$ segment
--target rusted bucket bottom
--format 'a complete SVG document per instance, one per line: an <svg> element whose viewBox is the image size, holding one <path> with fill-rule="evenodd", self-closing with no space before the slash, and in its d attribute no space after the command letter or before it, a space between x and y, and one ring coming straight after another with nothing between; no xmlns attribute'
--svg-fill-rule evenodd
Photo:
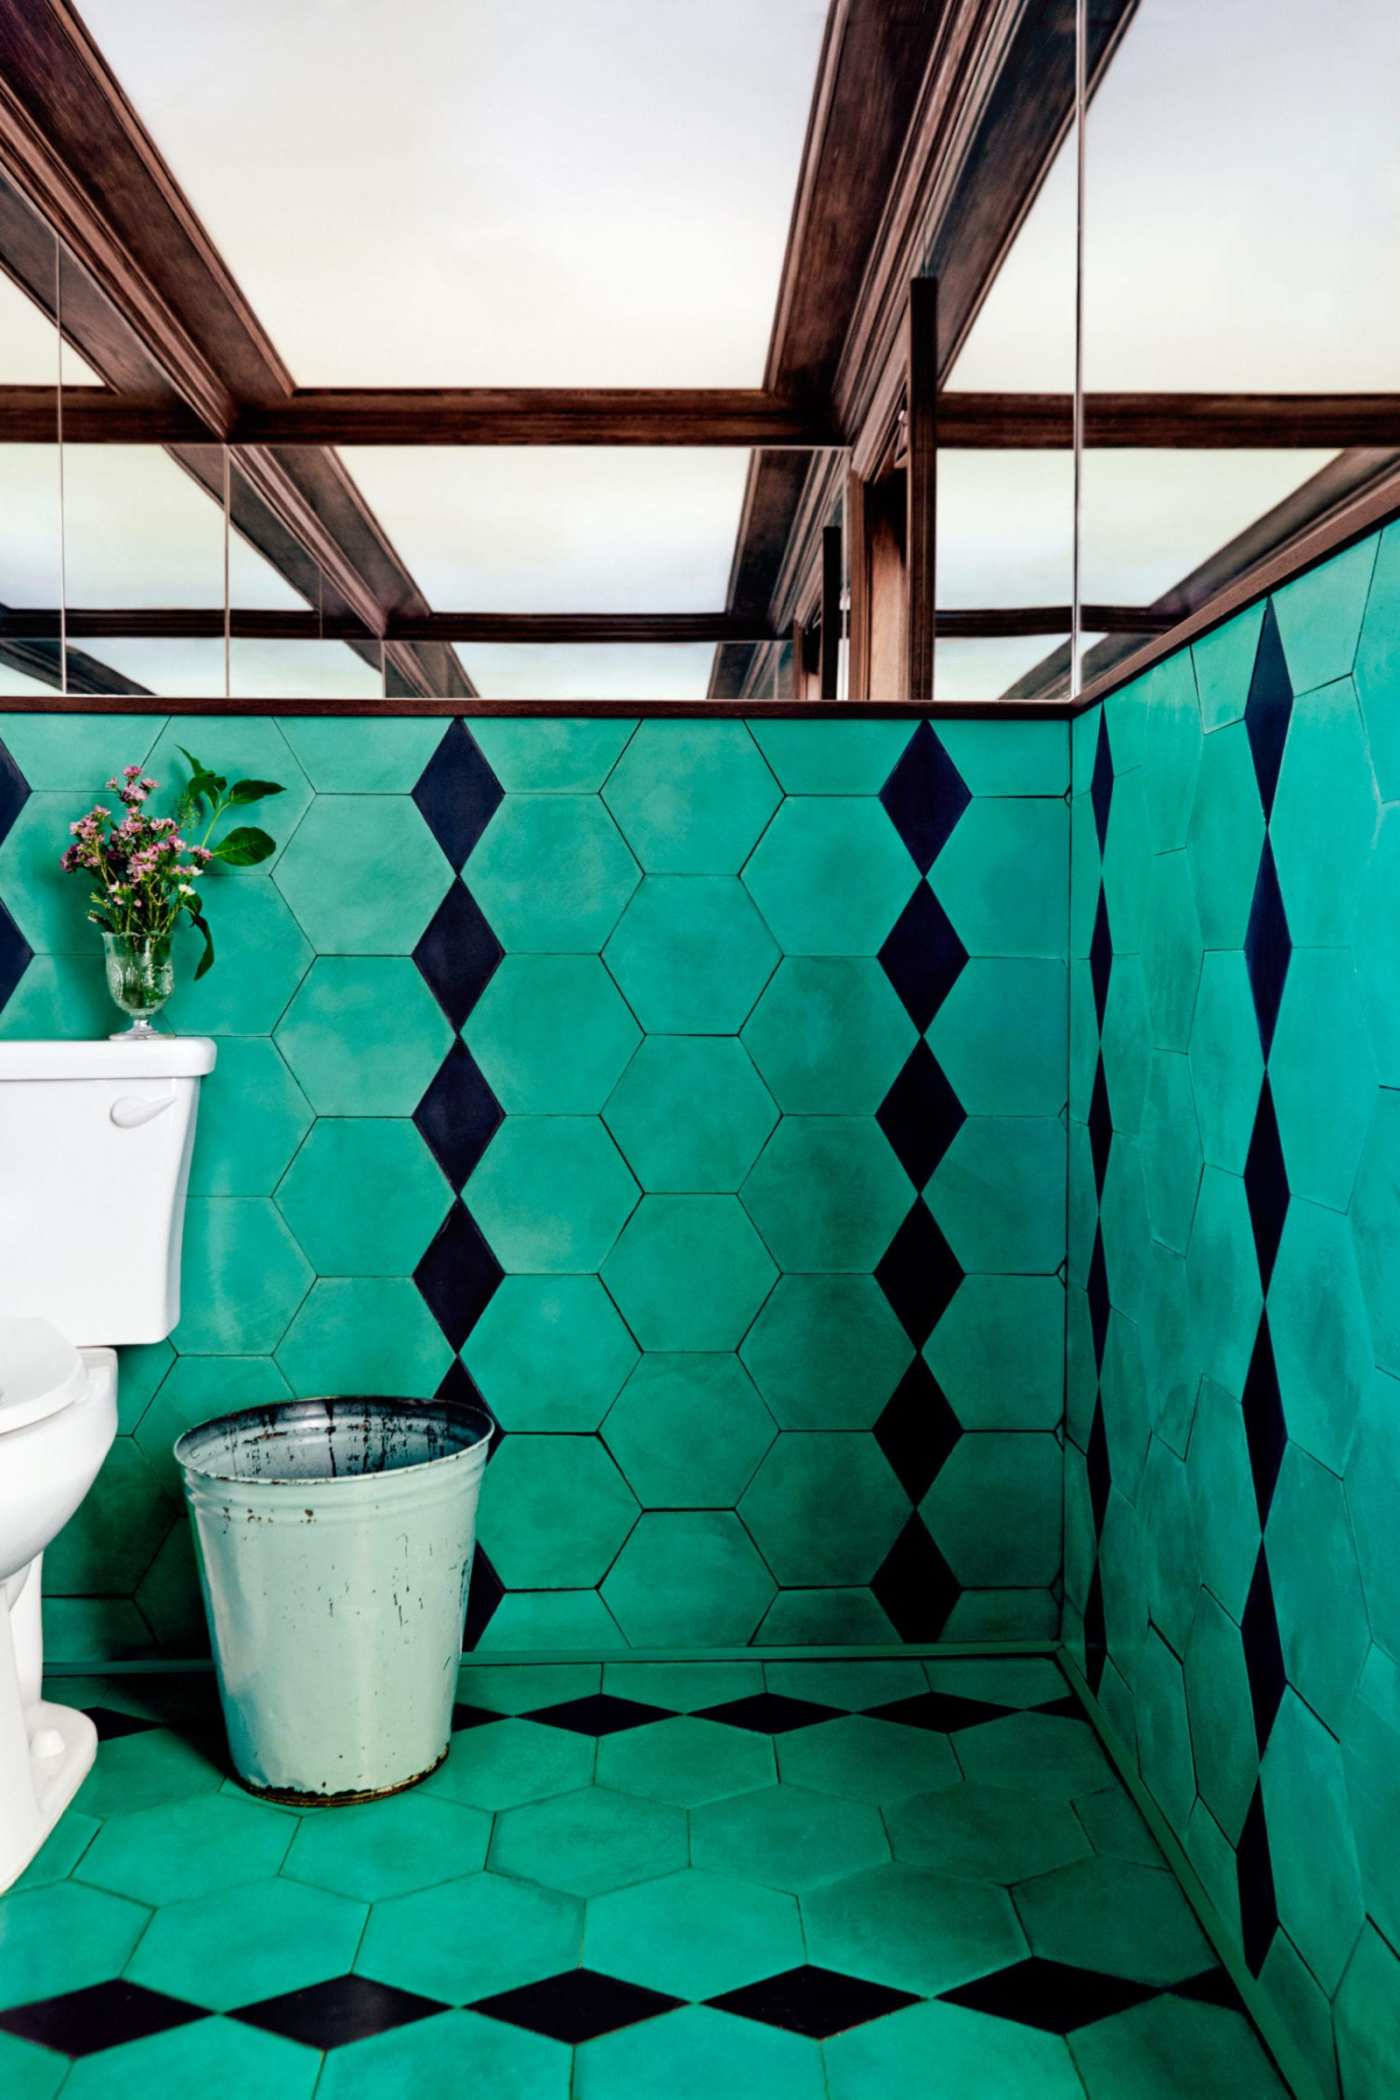
<svg viewBox="0 0 1400 2100"><path fill-rule="evenodd" d="M333 1808L355 1805L382 1799L410 1789L422 1783L445 1762L450 1750L450 1743L433 1762L411 1777L377 1788L334 1793L308 1792L257 1786L234 1770L233 1776L240 1788L257 1798L277 1804L301 1808L321 1806Z"/></svg>

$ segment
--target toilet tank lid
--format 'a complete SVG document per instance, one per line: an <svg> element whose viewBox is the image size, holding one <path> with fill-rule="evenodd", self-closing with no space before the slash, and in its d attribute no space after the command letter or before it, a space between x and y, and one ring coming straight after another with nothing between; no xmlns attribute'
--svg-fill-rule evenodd
<svg viewBox="0 0 1400 2100"><path fill-rule="evenodd" d="M156 1035L146 1039L91 1040L23 1039L0 1041L0 1082L26 1080L100 1080L207 1075L214 1067L218 1047L211 1038Z"/></svg>
<svg viewBox="0 0 1400 2100"><path fill-rule="evenodd" d="M39 1317L0 1313L0 1432L29 1426L55 1413L80 1396L88 1374L78 1350L48 1321Z"/></svg>

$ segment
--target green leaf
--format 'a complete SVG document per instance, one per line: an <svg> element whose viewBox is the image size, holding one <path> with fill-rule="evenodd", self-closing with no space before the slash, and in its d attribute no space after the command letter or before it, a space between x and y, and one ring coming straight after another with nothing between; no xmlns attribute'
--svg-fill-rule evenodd
<svg viewBox="0 0 1400 2100"><path fill-rule="evenodd" d="M234 783L227 796L227 806L234 807L271 797L284 791L281 784L259 779L243 779Z"/></svg>
<svg viewBox="0 0 1400 2100"><path fill-rule="evenodd" d="M115 930L109 918L95 911L90 911L87 916L90 922L107 932L111 932Z"/></svg>
<svg viewBox="0 0 1400 2100"><path fill-rule="evenodd" d="M213 857L236 867L256 865L270 856L275 850L276 842L268 833L255 827L243 826L230 831L214 850Z"/></svg>
<svg viewBox="0 0 1400 2100"><path fill-rule="evenodd" d="M212 966L215 959L215 952L210 929L197 903L186 901L193 923L203 936L204 944L203 952L194 973L194 977L197 982Z"/></svg>
<svg viewBox="0 0 1400 2100"><path fill-rule="evenodd" d="M218 794L226 784L223 778L205 767L185 747L178 747L190 765L191 777L180 796L179 809L182 814L202 808L207 801L212 811Z"/></svg>

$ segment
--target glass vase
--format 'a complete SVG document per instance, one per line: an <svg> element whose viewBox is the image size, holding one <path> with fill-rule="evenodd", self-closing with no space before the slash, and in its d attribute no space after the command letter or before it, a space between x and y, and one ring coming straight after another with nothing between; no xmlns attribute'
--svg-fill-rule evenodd
<svg viewBox="0 0 1400 2100"><path fill-rule="evenodd" d="M112 1041L151 1038L157 1033L150 1025L151 1017L163 1007L173 991L173 972L170 936L144 939L104 931L103 936L106 980L110 996L121 1010L132 1017L130 1028L113 1032Z"/></svg>

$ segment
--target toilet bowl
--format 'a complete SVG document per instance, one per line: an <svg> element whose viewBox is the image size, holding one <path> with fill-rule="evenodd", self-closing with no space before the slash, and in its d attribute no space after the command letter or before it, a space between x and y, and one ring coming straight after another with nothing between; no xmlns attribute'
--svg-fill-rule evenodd
<svg viewBox="0 0 1400 2100"><path fill-rule="evenodd" d="M42 1697L41 1583L44 1551L93 1488L117 1427L117 1344L152 1343L169 1335L179 1319L182 1230L200 1081L215 1065L215 1044L206 1038L158 1037L101 1042L11 1041L0 1043L0 1455L0 1892L19 1876L72 1798L96 1755L96 1732L86 1716Z"/></svg>

